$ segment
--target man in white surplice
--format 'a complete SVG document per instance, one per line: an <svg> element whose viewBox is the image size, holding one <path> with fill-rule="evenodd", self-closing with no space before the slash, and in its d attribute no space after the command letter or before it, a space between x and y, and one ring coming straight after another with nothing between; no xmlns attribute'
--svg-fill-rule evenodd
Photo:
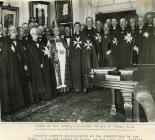
<svg viewBox="0 0 155 140"><path fill-rule="evenodd" d="M52 48L54 51L54 59L57 60L55 64L53 65L55 65L55 69L57 84L57 89L62 89L63 92L67 92L66 91L68 87L68 77L67 79L68 75L68 67L67 69L68 65L67 67L68 62L67 59L68 61L67 50L67 45L64 40L64 39L59 36L59 26L58 28L57 26L53 28L54 37L53 38Z"/></svg>

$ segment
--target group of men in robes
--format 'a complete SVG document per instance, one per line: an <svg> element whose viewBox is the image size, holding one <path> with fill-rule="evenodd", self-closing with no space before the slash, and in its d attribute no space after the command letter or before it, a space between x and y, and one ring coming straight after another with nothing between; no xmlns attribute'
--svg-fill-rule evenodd
<svg viewBox="0 0 155 140"><path fill-rule="evenodd" d="M92 68L112 67L116 67L117 69L126 68L132 67L132 65L139 64L155 64L155 37L154 39L155 31L155 18L153 18L151 14L148 14L145 19L145 21L143 17L134 18L136 17L131 17L128 21L124 18L116 19L117 18L107 19L104 24L98 20L95 22L96 28L94 28L93 18L89 17L86 18L86 24L84 30L80 31L81 24L77 22L74 25L74 34L72 35L70 49L71 54L70 59L71 63L72 87L77 91L82 91L80 90L86 91L89 85L89 75Z"/></svg>
<svg viewBox="0 0 155 140"><path fill-rule="evenodd" d="M36 28L31 28L28 36L23 33L24 32L22 27L17 28L11 25L8 28L8 34L5 38L1 33L0 44L0 89L2 113L3 115L6 114L11 113L11 117L13 117L15 112L20 109L26 107L26 108L33 104L39 103L42 101L51 101L56 94L56 82L54 66L53 62L51 58L50 49L49 45L45 42L48 40L43 40L44 38L39 35L39 30ZM3 24L0 24L1 28L2 29Z"/></svg>
<svg viewBox="0 0 155 140"><path fill-rule="evenodd" d="M3 30L3 25L0 24L0 94L3 112L9 112L13 113L21 107L28 107L33 104L43 101L51 100L56 96L58 92L62 93L74 90L76 92L86 92L89 85L89 75L92 68L105 67L109 67L113 66L119 68L124 68L129 67L134 64L155 64L155 49L154 45L155 37L155 18L153 18L151 14L148 14L146 18L146 22L144 22L144 18L140 17L136 20L136 18L132 18L127 22L126 18L116 19L107 19L104 24L98 20L95 23L95 29L92 16L86 18L85 28L80 22L76 22L73 26L73 34L70 26L65 26L63 32L61 27L58 26L56 21L53 22L52 29L41 26L37 26L34 24L23 23L22 27L15 28L11 24L8 28L8 33L4 37Z"/></svg>

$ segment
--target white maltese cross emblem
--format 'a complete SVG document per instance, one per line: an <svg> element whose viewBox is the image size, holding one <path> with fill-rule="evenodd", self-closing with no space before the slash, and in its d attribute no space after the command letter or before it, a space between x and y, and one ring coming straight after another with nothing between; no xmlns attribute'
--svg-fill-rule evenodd
<svg viewBox="0 0 155 140"><path fill-rule="evenodd" d="M126 37L125 35L124 37L124 41L125 39L127 43L131 43L133 40L133 36L132 38L131 33L127 33Z"/></svg>
<svg viewBox="0 0 155 140"><path fill-rule="evenodd" d="M80 41L80 37L76 37L76 41L73 41L75 47L76 44L76 49L79 49L77 48L81 49L80 45L82 44L82 41Z"/></svg>
<svg viewBox="0 0 155 140"><path fill-rule="evenodd" d="M86 40L86 43L84 43L84 47L86 47L87 51L89 49L90 50L93 45L92 44L90 41L91 40Z"/></svg>
<svg viewBox="0 0 155 140"><path fill-rule="evenodd" d="M97 33L95 37L95 40L99 40L97 41L101 42L101 38L100 34Z"/></svg>
<svg viewBox="0 0 155 140"><path fill-rule="evenodd" d="M146 38L150 37L149 36L149 33L147 32L146 32L142 35Z"/></svg>

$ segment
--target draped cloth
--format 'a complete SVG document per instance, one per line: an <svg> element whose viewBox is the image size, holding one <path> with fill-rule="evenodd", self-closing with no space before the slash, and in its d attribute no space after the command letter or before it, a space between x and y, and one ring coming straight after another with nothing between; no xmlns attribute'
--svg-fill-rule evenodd
<svg viewBox="0 0 155 140"><path fill-rule="evenodd" d="M66 87L65 81L65 77L66 69L65 70L66 64L66 50L61 42L56 42L56 48L58 52L59 63L60 67L60 76L62 84L58 86L58 88L65 87Z"/></svg>

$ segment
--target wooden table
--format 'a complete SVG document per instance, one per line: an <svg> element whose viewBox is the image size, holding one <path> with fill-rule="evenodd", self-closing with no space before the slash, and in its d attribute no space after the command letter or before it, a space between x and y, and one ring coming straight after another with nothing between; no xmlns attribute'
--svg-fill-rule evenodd
<svg viewBox="0 0 155 140"><path fill-rule="evenodd" d="M111 89L112 95L112 100L111 111L111 115L116 115L116 111L115 98L115 90L120 90L120 91L122 94L124 102L124 107L126 119L127 122L139 122L139 109L138 104L134 98L133 95L133 91L138 82L134 81L132 81L129 79L133 76L131 75L124 75L127 77L131 77L127 79L129 80L123 81L119 81L105 80L105 76L103 73L102 77L100 74L99 79L101 80L96 80L95 75L94 78L91 74L90 79L91 86L92 85L99 87L107 88Z"/></svg>

